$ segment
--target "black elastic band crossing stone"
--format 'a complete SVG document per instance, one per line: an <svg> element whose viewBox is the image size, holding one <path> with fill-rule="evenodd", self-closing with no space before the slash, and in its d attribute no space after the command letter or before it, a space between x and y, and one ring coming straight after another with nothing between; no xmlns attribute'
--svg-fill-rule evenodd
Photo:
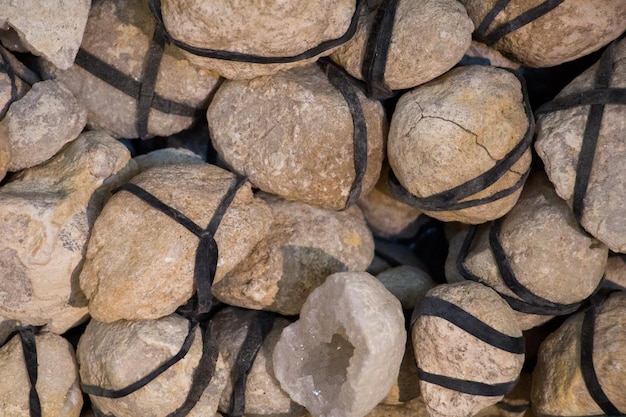
<svg viewBox="0 0 626 417"><path fill-rule="evenodd" d="M513 413L521 413L529 409L530 409L531 405L530 401L520 404L512 404L504 401L500 401L495 404L495 405L499 408L505 411Z"/></svg>
<svg viewBox="0 0 626 417"><path fill-rule="evenodd" d="M474 381L464 380L442 375L434 374L425 371L418 367L417 371L419 379L445 388L470 395L485 396L489 396L493 397L498 396L503 396L510 392L515 386L517 383L519 378L511 382L505 383L488 384Z"/></svg>
<svg viewBox="0 0 626 417"><path fill-rule="evenodd" d="M594 90L586 91L578 93L574 93L563 97L557 98L541 106L536 110L535 114L541 114L564 110L587 105L606 105L611 104L626 105L626 88L595 88Z"/></svg>
<svg viewBox="0 0 626 417"><path fill-rule="evenodd" d="M8 53L0 45L0 55L3 59L3 61L0 65L0 73L6 73L9 78L11 85L11 91L9 100L3 107L0 111L0 116L5 114L8 109L12 103L16 100L18 95L17 86L17 80L16 80L18 76L15 71L8 56Z"/></svg>
<svg viewBox="0 0 626 417"><path fill-rule="evenodd" d="M26 326L18 329L20 339L27 372L30 384L29 397L29 407L30 417L41 417L42 415L40 400L36 389L36 385L38 377L38 365L36 344L35 337L35 328L32 326Z"/></svg>
<svg viewBox="0 0 626 417"><path fill-rule="evenodd" d="M162 31L156 27L143 65L142 78L137 106L137 116L136 127L139 138L144 139L148 137L148 123L152 101L154 97L157 79L162 58L164 52L165 38Z"/></svg>

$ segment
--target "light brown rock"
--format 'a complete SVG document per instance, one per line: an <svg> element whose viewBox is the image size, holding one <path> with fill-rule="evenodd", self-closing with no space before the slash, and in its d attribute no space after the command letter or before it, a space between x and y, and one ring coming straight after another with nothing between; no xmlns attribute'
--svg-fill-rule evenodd
<svg viewBox="0 0 626 417"><path fill-rule="evenodd" d="M11 144L8 136L4 128L0 122L0 180L2 180L6 174L11 161Z"/></svg>
<svg viewBox="0 0 626 417"><path fill-rule="evenodd" d="M10 52L0 46L0 65L9 67L14 72L10 76L7 70L0 71L0 120L4 117L10 106L13 102L23 97L31 86L18 75L24 67ZM0 30L0 34L4 31Z"/></svg>
<svg viewBox="0 0 626 417"><path fill-rule="evenodd" d="M355 176L352 116L347 103L339 91L332 86L318 66L312 65L278 74L272 77L262 77L249 81L225 81L218 90L207 113L211 139L214 147L227 164L239 173L245 173L256 187L284 198L335 210L344 208ZM361 195L368 193L374 186L380 174L383 156L383 140L386 127L383 109L379 102L370 100L358 91L359 98L367 124L367 169L363 179Z"/></svg>
<svg viewBox="0 0 626 417"><path fill-rule="evenodd" d="M610 253L607 262L604 277L603 285L607 287L622 290L626 290L626 257L623 255Z"/></svg>
<svg viewBox="0 0 626 417"><path fill-rule="evenodd" d="M8 319L4 317L0 316L0 346L4 344L12 333L16 330L20 323L14 320Z"/></svg>
<svg viewBox="0 0 626 417"><path fill-rule="evenodd" d="M106 187L105 181L122 169L130 159L129 151L120 143L102 132L89 132L82 135L46 164L25 170L0 189L0 235L2 239L0 246L0 315L34 325L47 325L49 329L57 333L63 333L85 317L87 313L86 302L78 287L78 274L91 228L100 208L96 203L103 198L99 195Z"/></svg>
<svg viewBox="0 0 626 417"><path fill-rule="evenodd" d="M344 211L337 212L320 209L306 204L286 201L278 197L262 194L261 197L270 207L274 221L268 234L252 250L247 258L241 262L220 281L213 286L215 296L226 303L254 309L266 309L286 315L297 315L308 295L316 288L321 285L331 273L347 271L364 271L372 260L374 249L374 242L358 207L352 207Z"/></svg>
<svg viewBox="0 0 626 417"><path fill-rule="evenodd" d="M403 309L411 311L427 291L436 286L436 284L425 270L420 268L408 265L403 265L385 271L377 275L377 279L401 302Z"/></svg>
<svg viewBox="0 0 626 417"><path fill-rule="evenodd" d="M35 336L37 356L37 375L36 390L40 401L42 416L79 417L83 403L77 366L73 348L65 339L54 334L44 332ZM0 348L0 371L2 375L0 379L0 407L3 417L27 417L31 415L29 411L29 400L30 382L27 371L20 339L17 335Z"/></svg>
<svg viewBox="0 0 626 417"><path fill-rule="evenodd" d="M412 194L419 197L425 197L451 189L477 177L491 168L522 140L528 127L520 84L514 75L502 69L478 66L467 66L454 69L442 76L405 94L400 98L391 121L388 144L388 160L400 183ZM520 194L521 188L514 193L490 203L453 211L423 211L429 216L445 221L460 221L466 223L476 224L500 217L512 208ZM531 153L529 149L500 179L483 190L467 198L471 200L486 197L512 186L518 182L530 165Z"/></svg>

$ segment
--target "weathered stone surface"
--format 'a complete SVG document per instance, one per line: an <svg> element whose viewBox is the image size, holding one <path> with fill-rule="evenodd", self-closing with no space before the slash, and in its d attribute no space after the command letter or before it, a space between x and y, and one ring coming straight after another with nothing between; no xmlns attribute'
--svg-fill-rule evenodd
<svg viewBox="0 0 626 417"><path fill-rule="evenodd" d="M254 309L266 309L286 315L297 315L308 295L323 282L331 273L347 271L364 271L372 260L374 249L373 238L358 207L352 207L344 211L337 212L320 209L306 204L287 201L275 196L261 194L260 196L271 209L274 222L268 234L252 250L249 256L241 262L220 281L213 286L215 296L226 303Z"/></svg>
<svg viewBox="0 0 626 417"><path fill-rule="evenodd" d="M318 66L311 65L281 73L271 77L262 77L249 81L227 81L218 89L207 113L211 137L214 147L227 164L240 173L245 173L253 184L264 191L292 200L336 210L344 207L355 177L352 115L346 101L338 90L332 86ZM357 92L367 124L367 169L363 179L361 195L368 193L374 186L379 176L383 157L383 139L386 126L383 109L380 102L367 99L362 93Z"/></svg>
<svg viewBox="0 0 626 417"><path fill-rule="evenodd" d="M23 45L27 47L29 51L38 56L43 56L59 68L66 69L71 66L80 46L88 16L91 0L22 0L3 2L0 6L0 23L4 21L17 32Z"/></svg>
<svg viewBox="0 0 626 417"><path fill-rule="evenodd" d="M495 48L526 66L535 67L549 67L581 57L601 48L626 30L626 3L607 0L601 0L590 2L583 0L565 0L548 13L511 33L505 36L494 45ZM538 5L536 0L516 0L510 2L495 18L489 28L491 30ZM497 0L459 0L465 7L475 26L478 27L487 13L495 6Z"/></svg>
<svg viewBox="0 0 626 417"><path fill-rule="evenodd" d="M4 128L0 122L0 180L2 180L6 174L11 161L11 146L9 138Z"/></svg>
<svg viewBox="0 0 626 417"><path fill-rule="evenodd" d="M112 389L121 389L135 382L178 353L189 330L189 321L175 314L157 320L119 321L108 324L92 320L87 327L78 345L77 355L82 383ZM190 349L184 357L142 388L126 396L114 399L90 395L91 403L104 414L111 413L117 417L131 417L142 416L165 417L183 404L191 387L193 374L199 362L203 352L202 332L196 328ZM222 356L219 354L213 377L197 403L187 416L192 417L212 416L216 412L220 396L225 386L228 375Z"/></svg>
<svg viewBox="0 0 626 417"><path fill-rule="evenodd" d="M134 1L113 0L95 2L90 12L81 48L124 74L128 74L128 80L139 85L141 80L146 56L154 31L154 20L150 14L147 0ZM105 130L115 137L137 138L137 96L132 97L117 89L75 64L65 72L43 63L47 76L57 78L64 82L76 96L88 108L88 125L93 129ZM160 65L154 94L165 99L198 109L205 108L210 94L217 84L218 76L214 73L193 66L181 55L179 49L166 44ZM148 122L148 134L158 136L167 136L190 127L199 118L166 113L152 108Z"/></svg>
<svg viewBox="0 0 626 417"><path fill-rule="evenodd" d="M604 111L592 168L584 202L584 208L580 222L587 232L603 242L612 250L618 252L626 252L626 165L622 164L626 156L626 148L623 142L623 133L626 128L626 105L606 105ZM577 166L587 119L589 112L589 106L582 106L537 116L538 133L535 147L545 166L546 171L558 194L562 198L572 207ZM615 47L612 76L609 83L611 88L626 88L626 41L621 41ZM593 89L599 64L595 64L576 78L558 94L557 98Z"/></svg>
<svg viewBox="0 0 626 417"><path fill-rule="evenodd" d="M374 408L386 395L396 379L403 355L406 339L403 316L399 302L372 276L366 273L343 272L329 276L323 285L313 291L303 306L299 320L285 328L274 350L274 371L284 390L297 402L304 405L314 416L351 417L362 416Z"/></svg>
<svg viewBox="0 0 626 417"><path fill-rule="evenodd" d="M499 402L480 411L475 417L534 417L531 408L530 398L532 383L532 373L528 372L522 372L519 381L510 393L509 393Z"/></svg>
<svg viewBox="0 0 626 417"><path fill-rule="evenodd" d="M501 221L500 241L516 279L534 294L559 304L569 304L584 300L592 294L602 279L609 250L599 241L585 234L578 228L573 214L565 202L558 197L543 173L535 173L529 179L517 204ZM518 298L505 284L498 270L489 241L489 227L480 227L464 263L465 267L487 285L504 294ZM468 231L461 231L452 238L446 266L446 278L452 282L463 280L456 266L459 250ZM550 319L550 315L537 315L515 312L519 325L525 330L538 325Z"/></svg>
<svg viewBox="0 0 626 417"><path fill-rule="evenodd" d="M70 90L61 82L51 80L36 83L24 97L11 105L2 122L11 144L12 154L9 170L16 171L34 166L46 161L53 156L67 143L77 138L85 126L87 118L87 112L83 105L77 101Z"/></svg>
<svg viewBox="0 0 626 417"><path fill-rule="evenodd" d="M507 383L513 381L519 376L524 360L524 355L507 352L480 340L471 334L440 317L417 314L412 329L412 338L418 367L429 373L488 384ZM484 285L472 281L452 284L443 284L428 292L427 296L445 300L461 308L484 323L501 333L514 337L521 337L522 333L510 308L498 295L495 291ZM482 409L499 401L504 396L477 396L450 390L428 382L420 381L420 390L431 417L457 417L473 415Z"/></svg>
<svg viewBox="0 0 626 417"><path fill-rule="evenodd" d="M411 193L419 197L425 197L448 190L477 177L491 168L522 140L528 126L520 84L514 75L502 69L478 66L467 66L454 69L441 77L408 92L400 98L391 121L388 144L388 156L390 164L400 183ZM424 211L428 215L444 221L458 221L474 224L482 223L502 216L512 208L520 194L521 188L514 193L490 203L454 211ZM500 179L490 186L467 198L471 200L486 197L512 186L518 182L530 165L531 153L530 148Z"/></svg>
<svg viewBox="0 0 626 417"><path fill-rule="evenodd" d="M465 55L472 58L480 58L488 60L490 65L500 67L516 70L520 67L520 64L509 59L496 50L478 41L472 40L472 41L467 51L465 51Z"/></svg>
<svg viewBox="0 0 626 417"><path fill-rule="evenodd" d="M243 3L235 5L229 1L221 0L211 2L210 7L203 0L163 0L161 4L165 26L173 37L196 47L255 55L265 57L289 57L298 55L326 41L341 37L347 31L356 8L356 0L304 0L285 2L273 0L262 3ZM200 67L212 70L229 79L247 79L274 74L279 71L313 62L321 56L329 55L333 48L309 59L301 60L291 63L269 64L258 64L208 58L204 58L187 52L182 52L189 60Z"/></svg>
<svg viewBox="0 0 626 417"><path fill-rule="evenodd" d="M0 316L0 346L4 344L13 331L16 330L20 323L14 320L8 319L4 317Z"/></svg>
<svg viewBox="0 0 626 417"><path fill-rule="evenodd" d="M79 376L73 348L65 339L54 334L45 332L35 336L37 356L37 377L36 388L41 406L42 416L78 417L81 411L83 400L80 388ZM17 335L0 348L0 371L2 375L0 379L0 407L3 417L27 417L31 415L29 409L29 400L30 382L27 371L20 339Z"/></svg>
<svg viewBox="0 0 626 417"><path fill-rule="evenodd" d="M452 0L436 0L418 1L402 0L398 2L385 70L384 82L392 89L404 89L413 87L431 80L446 72L459 62L470 44L474 27L465 10L459 2ZM359 19L359 24L355 36L332 54L331 58L342 66L354 77L362 79L362 66L365 50L377 9L365 7Z"/></svg>
<svg viewBox="0 0 626 417"><path fill-rule="evenodd" d="M105 181L121 170L131 157L128 150L120 143L102 132L87 132L82 135L46 164L23 171L0 189L0 234L2 238L0 246L0 315L34 325L48 325L49 329L57 333L62 333L84 318L87 313L86 303L78 287L78 274L91 228L100 208L98 202L103 198L99 195L106 186Z"/></svg>
<svg viewBox="0 0 626 417"><path fill-rule="evenodd" d="M604 275L605 278L603 284L604 285L610 288L626 290L626 256L622 255L609 254Z"/></svg>
<svg viewBox="0 0 626 417"><path fill-rule="evenodd" d="M377 279L401 302L403 309L411 311L427 291L436 286L436 284L427 272L420 268L408 265L405 265L389 269L377 275Z"/></svg>
<svg viewBox="0 0 626 417"><path fill-rule="evenodd" d="M533 409L538 416L551 415L600 415L604 414L589 394L584 381L580 367L581 332L584 313L578 313L563 323L560 328L549 336L541 345L537 364L533 374L532 401ZM626 292L615 292L598 309L596 314L593 350L593 363L600 386L610 401L622 412L626 411L626 398L623 394L623 371L626 360Z"/></svg>
<svg viewBox="0 0 626 417"><path fill-rule="evenodd" d="M365 417L429 417L426 407L422 398L421 397L417 397L408 402L400 405L379 404L375 408L365 415ZM311 413L307 413L304 417L311 417Z"/></svg>
<svg viewBox="0 0 626 417"><path fill-rule="evenodd" d="M89 301L89 313L98 321L109 322L121 319L155 319L172 313L189 299L195 290L193 278L196 250L200 240L176 221L145 203L131 193L122 191L111 198L96 221L88 247L84 266L79 279L81 287ZM202 228L206 228L227 189L236 181L235 174L208 164L186 164L155 167L136 176L131 182L143 188L169 206L178 210ZM246 183L239 190L223 217L215 235L219 253L215 283L220 280L241 261L246 258L252 249L267 233L273 219L267 204L253 196L250 185Z"/></svg>
<svg viewBox="0 0 626 417"><path fill-rule="evenodd" d="M134 160L137 164L139 171L145 171L153 167L165 165L186 164L203 164L205 163L200 156L187 149L181 148L166 148L157 150L135 157Z"/></svg>

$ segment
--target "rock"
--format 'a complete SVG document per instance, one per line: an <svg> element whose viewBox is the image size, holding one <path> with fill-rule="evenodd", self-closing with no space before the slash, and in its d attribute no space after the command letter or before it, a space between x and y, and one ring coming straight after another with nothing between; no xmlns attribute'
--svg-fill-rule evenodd
<svg viewBox="0 0 626 417"><path fill-rule="evenodd" d="M145 171L153 167L166 165L185 164L203 164L205 163L200 156L184 148L165 148L150 152L146 154L140 155L134 158L135 162L137 163L139 172Z"/></svg>
<svg viewBox="0 0 626 417"><path fill-rule="evenodd" d="M24 66L9 52L0 46L0 120L4 117L10 105L17 100L21 99L26 93L30 89L30 85L20 77L23 73Z"/></svg>
<svg viewBox="0 0 626 417"><path fill-rule="evenodd" d="M493 47L524 65L531 67L551 67L587 55L601 48L626 30L626 4L609 0L601 0L591 3L584 0L566 0L562 2L554 2L557 6L542 16L531 21L527 24L499 39L494 39ZM497 0L461 0L477 30L473 36L479 40L487 35L487 43L493 43L488 41L490 33L494 32L497 27L505 23L537 6L538 2L531 0L516 0L504 3L506 7L498 13L483 35L478 29L486 15L496 6Z"/></svg>
<svg viewBox="0 0 626 417"><path fill-rule="evenodd" d="M220 300L229 304L254 309L265 309L285 315L297 315L309 294L323 283L331 273L347 271L364 271L370 263L374 253L374 242L358 207L351 207L345 211L337 212L320 209L303 203L291 202L269 195L259 194L271 209L274 222L265 238L259 242L245 259L213 286L213 293Z"/></svg>
<svg viewBox="0 0 626 417"><path fill-rule="evenodd" d="M420 380L420 389L428 410L430 417L446 416L450 417L474 415L484 408L501 400L519 376L524 361L522 332L511 309L498 295L495 291L481 284L472 281L452 284L444 284L430 290L415 310L412 331L412 337ZM473 383L486 384L495 391L488 393L485 386L479 386L475 391L489 395L474 395L447 388L448 378L465 381L465 385ZM494 339L488 342L477 338L478 329L473 327L469 318L463 318L455 308L459 308L487 326L486 334ZM437 377L444 377L443 382L435 383Z"/></svg>
<svg viewBox="0 0 626 417"><path fill-rule="evenodd" d="M14 320L11 320L4 317L0 316L0 346L4 345L4 344L12 333L19 327L20 323Z"/></svg>
<svg viewBox="0 0 626 417"><path fill-rule="evenodd" d="M390 89L394 90L411 88L431 80L446 72L459 62L470 44L473 25L462 5L453 0L430 0L417 2L406 0L399 0L397 6L384 74L384 81ZM330 55L332 59L343 67L354 77L363 80L362 69L363 59L378 8L363 8L355 36Z"/></svg>
<svg viewBox="0 0 626 417"><path fill-rule="evenodd" d="M581 332L585 313L581 312L569 318L553 333L541 345L537 364L533 373L533 383L531 400L534 412L539 416L554 415L591 415L620 414L626 412L626 398L623 394L623 371L626 358L626 293L618 291L614 293L600 306L596 309L595 320L595 332L589 332L582 336ZM608 413L603 411L592 398L584 381L581 366L581 341L584 337L593 337L592 361L600 386L607 398L622 413Z"/></svg>
<svg viewBox="0 0 626 417"><path fill-rule="evenodd" d="M398 375L406 340L403 317L400 304L375 278L366 273L345 272L332 275L308 297L302 309L299 320L285 328L274 350L274 371L283 388L293 400L305 406L313 416L342 416L349 417L362 416L371 410L385 397Z"/></svg>
<svg viewBox="0 0 626 417"><path fill-rule="evenodd" d="M202 0L161 0L161 8L165 26L173 38L199 48L230 52L234 52L264 57L292 57L306 52L325 42L342 37L348 30L356 10L356 0L329 0L301 1L286 3L274 0L262 4L246 3L235 5L228 1L220 0L211 3L211 7L207 7ZM311 63L321 56L329 55L334 48L331 48L308 58L285 63L250 63L201 57L185 51L182 52L189 60L200 67L212 70L229 79L251 79L256 77L270 75L282 70Z"/></svg>
<svg viewBox="0 0 626 417"><path fill-rule="evenodd" d="M532 413L530 398L532 379L532 374L528 372L522 372L519 381L510 393L506 395L501 401L480 411L475 417L535 417Z"/></svg>
<svg viewBox="0 0 626 417"><path fill-rule="evenodd" d="M394 405L380 404L364 417L429 417L429 415L426 406L422 397L419 396L406 403L399 405Z"/></svg>
<svg viewBox="0 0 626 417"><path fill-rule="evenodd" d="M83 385L93 385L108 389L119 390L137 381L179 352L190 329L189 321L175 314L157 320L119 321L108 324L92 320L88 325L78 345L77 356L80 367L80 376ZM199 328L195 328L193 341L189 350L184 357L140 389L120 398L109 398L90 395L91 403L103 414L111 413L117 417L127 417L144 416L165 417L182 405L191 389L193 375L203 353L203 335ZM196 404L186 416L190 417L211 416L217 411L219 399L226 383L227 371L221 355L217 359L215 370L209 384Z"/></svg>
<svg viewBox="0 0 626 417"><path fill-rule="evenodd" d="M102 132L87 132L67 146L56 156L46 164L25 170L13 177L11 181L0 188L0 233L2 240L0 247L0 315L32 325L47 325L48 329L56 333L63 333L85 318L87 313L86 302L78 287L78 275L92 224L100 208L96 202L101 200L99 193L106 191L104 182L122 169L131 157L128 150L120 143Z"/></svg>
<svg viewBox="0 0 626 417"><path fill-rule="evenodd" d="M36 388L43 416L79 417L83 403L77 366L73 348L65 339L52 333L43 332L35 335L35 340L37 356L37 376ZM29 404L29 393L31 386L28 375L21 342L20 336L16 335L0 348L0 371L3 376L0 380L0 404L2 404L2 416L7 417L25 417L31 415Z"/></svg>
<svg viewBox="0 0 626 417"><path fill-rule="evenodd" d="M395 405L405 404L409 407L413 400L420 395L419 388L419 380L417 374L417 368L415 360L415 356L411 338L407 338L405 350L398 376L392 387L380 404Z"/></svg>
<svg viewBox="0 0 626 417"><path fill-rule="evenodd" d="M214 147L226 163L236 171L245 174L255 186L266 192L328 209L338 210L344 208L355 178L353 119L346 101L340 92L332 85L318 66L311 65L278 74L272 77L262 77L249 81L225 81L217 91L207 113L211 139ZM382 165L385 122L383 108L379 102L367 99L361 92L357 92L367 125L367 166L362 182L361 196L366 194L375 186Z"/></svg>
<svg viewBox="0 0 626 417"><path fill-rule="evenodd" d="M56 154L65 144L77 138L85 126L87 118L87 112L83 105L79 103L68 88L61 82L50 80L34 84L29 92L20 100L12 104L2 122L11 144L12 154L9 171L17 171L32 167L46 161Z"/></svg>
<svg viewBox="0 0 626 417"><path fill-rule="evenodd" d="M465 56L471 58L487 60L489 65L516 70L520 68L520 64L509 59L496 50L478 41L472 40L472 41L468 49L465 53Z"/></svg>
<svg viewBox="0 0 626 417"><path fill-rule="evenodd" d="M11 144L8 136L4 128L0 122L0 180L2 180L6 174L9 166L11 162Z"/></svg>
<svg viewBox="0 0 626 417"><path fill-rule="evenodd" d="M622 133L626 125L626 106L619 104L606 104L601 120L601 128L599 132L586 193L582 193L581 211L578 220L586 231L604 243L614 252L626 252L626 167L622 162L626 155L622 140ZM535 146L538 154L543 161L550 180L555 186L557 194L574 208L574 191L577 175L577 167L590 107L585 105L551 112L539 110L537 118L538 131ZM602 59L603 67L609 70L608 85L612 88L626 88L626 42L622 40L607 50ZM600 65L596 63L576 78L556 96L555 101L568 97L581 95L603 87L595 84Z"/></svg>
<svg viewBox="0 0 626 417"><path fill-rule="evenodd" d="M23 46L27 47L29 51L35 55L45 57L57 67L63 69L68 69L72 64L80 46L91 5L91 0L23 0L16 2L4 2L0 10L0 27L3 20L16 31Z"/></svg>
<svg viewBox="0 0 626 417"><path fill-rule="evenodd" d="M112 322L116 320L154 319L171 314L191 297L195 291L194 272L195 259L199 238L173 219L145 203L130 192L121 191L110 199L95 223L80 276L80 286L89 301L89 311L93 318L103 322ZM207 227L220 201L236 180L235 175L218 167L206 164L186 164L155 167L136 176L132 182L155 196L164 203L182 213L203 229ZM254 197L249 184L245 183L237 192L219 225L215 237L219 250L215 283L219 281L240 262L246 258L254 247L267 234L272 221L271 211L264 202Z"/></svg>
<svg viewBox="0 0 626 417"><path fill-rule="evenodd" d="M439 78L405 93L399 100L391 121L388 144L388 156L391 167L400 184L414 197L425 198L453 189L491 170L517 146L528 145L526 135L531 115L526 113L520 82L513 74L502 69L479 66L467 66L454 69ZM440 220L479 224L502 216L513 207L521 191L519 187L511 193L494 201L472 207L456 209L449 202L422 206L425 214ZM531 159L531 150L525 150L507 171L491 185L459 201L465 202L488 197L518 185L529 168ZM422 204L412 204L417 207Z"/></svg>
<svg viewBox="0 0 626 417"><path fill-rule="evenodd" d="M603 286L614 289L622 290L626 290L626 256L623 254L619 254L609 253L609 255L604 275L604 279Z"/></svg>
<svg viewBox="0 0 626 417"><path fill-rule="evenodd" d="M377 278L385 287L389 291L400 301L404 310L412 310L426 292L437 285L426 271L420 268L408 265L402 265L385 271L377 275Z"/></svg>

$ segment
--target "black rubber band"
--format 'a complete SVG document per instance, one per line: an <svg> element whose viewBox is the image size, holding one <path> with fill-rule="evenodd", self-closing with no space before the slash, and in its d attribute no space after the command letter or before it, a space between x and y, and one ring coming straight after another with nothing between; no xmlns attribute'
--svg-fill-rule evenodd
<svg viewBox="0 0 626 417"><path fill-rule="evenodd" d="M474 35L475 39L480 41L486 37L489 26L491 25L497 16L510 2L510 0L498 0L491 9L490 9L476 29L475 28Z"/></svg>
<svg viewBox="0 0 626 417"><path fill-rule="evenodd" d="M156 27L143 65L142 75L139 94L139 98L137 102L137 114L136 127L139 138L144 139L148 137L148 123L152 101L154 97L157 79L165 45L165 38L161 30Z"/></svg>
<svg viewBox="0 0 626 417"><path fill-rule="evenodd" d="M32 326L26 326L18 329L27 372L30 384L29 397L29 407L30 417L41 417L42 415L40 400L37 392L36 385L38 377L38 365L36 344L35 337L35 328Z"/></svg>
<svg viewBox="0 0 626 417"><path fill-rule="evenodd" d="M550 102L546 103L538 108L535 113L536 115L574 108L589 105L602 105L613 104L626 105L626 88L596 88L592 90L573 94L559 98L556 98Z"/></svg>
<svg viewBox="0 0 626 417"><path fill-rule="evenodd" d="M32 85L36 83L41 81L41 77L25 65L20 61L10 52L5 48L0 45L0 54L4 61L21 80L27 84Z"/></svg>
<svg viewBox="0 0 626 417"><path fill-rule="evenodd" d="M419 380L430 383L452 390L470 395L485 396L503 396L510 392L513 389L517 383L519 378L513 381L506 383L489 384L473 381L464 380L442 375L433 374L425 371L418 367L417 371Z"/></svg>
<svg viewBox="0 0 626 417"><path fill-rule="evenodd" d="M16 100L18 95L17 86L17 80L16 82L17 75L13 69L10 63L2 54L4 62L0 64L0 73L6 73L9 78L11 85L11 89L10 98L0 111L0 116L3 116L8 110L12 103Z"/></svg>
<svg viewBox="0 0 626 417"><path fill-rule="evenodd" d="M341 37L323 42L314 47L303 52L292 56L263 56L232 51L227 51L196 47L174 38L171 35L167 30L163 21L161 10L161 0L149 0L150 10L158 26L162 28L164 35L168 42L188 52L201 57L232 61L261 64L268 64L291 63L312 58L337 46L339 46L351 39L355 34L361 9L366 0L357 0L355 10L349 26L347 30Z"/></svg>
<svg viewBox="0 0 626 417"><path fill-rule="evenodd" d="M513 413L521 413L529 409L530 409L531 405L530 401L528 401L522 404L512 404L505 401L500 401L495 404L495 405L499 408L505 411Z"/></svg>

